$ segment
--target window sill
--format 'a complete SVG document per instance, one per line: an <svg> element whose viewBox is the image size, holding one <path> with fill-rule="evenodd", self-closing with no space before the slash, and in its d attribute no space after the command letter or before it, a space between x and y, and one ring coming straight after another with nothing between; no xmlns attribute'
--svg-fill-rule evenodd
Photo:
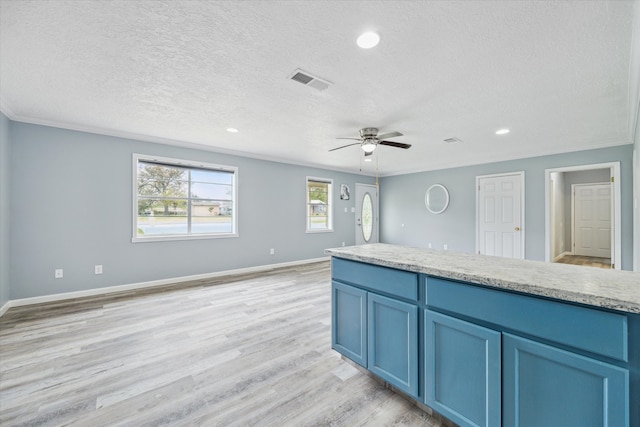
<svg viewBox="0 0 640 427"><path fill-rule="evenodd" d="M227 234L212 234L190 235L177 235L138 237L132 237L132 243L146 243L166 241L173 241L196 240L211 239L234 238L239 237L239 233L229 233Z"/></svg>

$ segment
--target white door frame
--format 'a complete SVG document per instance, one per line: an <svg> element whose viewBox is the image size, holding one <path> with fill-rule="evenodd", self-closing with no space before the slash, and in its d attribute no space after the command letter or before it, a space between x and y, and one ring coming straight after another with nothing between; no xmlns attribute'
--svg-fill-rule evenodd
<svg viewBox="0 0 640 427"><path fill-rule="evenodd" d="M357 246L359 237L362 235L362 225L360 216L362 208L360 198L357 196L362 192L368 189L371 192L375 192L375 202L373 208L373 212L374 220L372 237L376 236L374 240L368 243L379 243L379 187L374 184L368 184L356 183L355 186L354 196L355 202L355 243Z"/></svg>
<svg viewBox="0 0 640 427"><path fill-rule="evenodd" d="M495 174L476 176L476 239L475 252L480 253L480 206L479 193L480 179L487 178L494 178L507 176L520 175L520 189L521 201L520 199L521 207L520 211L521 245L520 249L521 251L521 259L525 259L525 237L526 233L525 220L525 171L518 171L516 172L511 172Z"/></svg>
<svg viewBox="0 0 640 427"><path fill-rule="evenodd" d="M613 241L611 246L612 250L612 263L615 269L621 269L621 202L620 179L620 162L611 162L607 163L590 164L566 167L554 168L545 170L545 261L551 262L552 243L551 236L551 193L550 189L551 185L551 173L558 172L558 173L599 169L610 169L613 180L613 188L612 195L614 212L612 216L612 237Z"/></svg>

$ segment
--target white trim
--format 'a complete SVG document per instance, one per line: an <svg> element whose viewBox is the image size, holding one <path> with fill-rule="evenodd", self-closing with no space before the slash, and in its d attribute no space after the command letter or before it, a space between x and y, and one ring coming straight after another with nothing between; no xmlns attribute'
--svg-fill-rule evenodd
<svg viewBox="0 0 640 427"><path fill-rule="evenodd" d="M612 195L614 208L613 223L612 221L614 243L612 246L612 262L617 270L621 269L622 260L621 231L621 193L620 170L620 162L610 162L606 163L589 164L548 169L545 170L545 262L551 262L551 211L550 213L551 206L550 197L551 173L558 173L602 169L610 169L612 178L614 178Z"/></svg>
<svg viewBox="0 0 640 427"><path fill-rule="evenodd" d="M12 304L12 300L8 300L1 308L0 306L0 317L2 317L13 305Z"/></svg>
<svg viewBox="0 0 640 427"><path fill-rule="evenodd" d="M476 202L476 218L475 222L476 226L476 239L475 252L479 254L480 253L479 240L479 224L478 224L480 216L479 191L480 179L501 177L518 175L520 178L520 200L521 206L520 219L521 223L520 227L521 235L521 259L525 259L525 239L526 233L525 210L525 171L517 171L515 172L511 172L476 176L475 186Z"/></svg>
<svg viewBox="0 0 640 427"><path fill-rule="evenodd" d="M566 252L563 252L559 255L554 258L554 262L556 262L563 257L569 255L573 255L573 252L569 251L564 251Z"/></svg>
<svg viewBox="0 0 640 427"><path fill-rule="evenodd" d="M213 164L199 161L187 160L135 153L132 153L132 219L132 243L146 243L162 241L191 240L229 238L239 237L238 226L238 192L239 168L235 166ZM233 231L229 233L201 234L175 235L164 235L141 237L137 236L137 210L138 202L137 173L139 161L145 162L156 162L188 168L199 168L216 171L221 171L233 173L233 188L232 227Z"/></svg>
<svg viewBox="0 0 640 427"><path fill-rule="evenodd" d="M224 276L232 276L272 270L279 268L308 264L329 260L330 256L310 259L273 264L201 274L171 278L100 288L33 297L10 300L0 309L0 316L2 316L9 308L51 302L101 295L119 292L153 287L192 281L209 279Z"/></svg>
<svg viewBox="0 0 640 427"><path fill-rule="evenodd" d="M15 114L11 106L0 95L0 112L4 113L11 121L60 129L64 130L108 136L118 138L153 143L216 153L260 160L277 163L281 163L312 168L317 169L321 169L373 177L374 177L376 172L356 171L352 168L344 168L280 157L225 148L211 145L207 142L201 142L177 140L155 136L85 125L73 124L64 122L38 119Z"/></svg>

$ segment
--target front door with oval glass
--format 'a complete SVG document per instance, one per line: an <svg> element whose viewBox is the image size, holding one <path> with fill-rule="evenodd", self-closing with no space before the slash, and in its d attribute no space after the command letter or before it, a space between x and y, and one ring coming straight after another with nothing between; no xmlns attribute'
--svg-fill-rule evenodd
<svg viewBox="0 0 640 427"><path fill-rule="evenodd" d="M355 229L355 241L357 245L372 243L378 243L378 188L374 185L356 184L356 193L355 202L356 206Z"/></svg>

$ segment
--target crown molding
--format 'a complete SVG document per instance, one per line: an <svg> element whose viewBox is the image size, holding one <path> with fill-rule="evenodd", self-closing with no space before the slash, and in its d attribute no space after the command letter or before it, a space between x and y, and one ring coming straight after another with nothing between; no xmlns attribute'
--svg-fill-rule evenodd
<svg viewBox="0 0 640 427"><path fill-rule="evenodd" d="M61 129L107 136L138 141L148 142L210 152L260 160L331 171L371 177L375 176L375 173L369 173L307 162L296 161L288 159L236 150L227 149L200 143L176 140L154 136L76 124L40 119L18 115L5 100L0 95L0 112L4 113L11 121L37 125Z"/></svg>

